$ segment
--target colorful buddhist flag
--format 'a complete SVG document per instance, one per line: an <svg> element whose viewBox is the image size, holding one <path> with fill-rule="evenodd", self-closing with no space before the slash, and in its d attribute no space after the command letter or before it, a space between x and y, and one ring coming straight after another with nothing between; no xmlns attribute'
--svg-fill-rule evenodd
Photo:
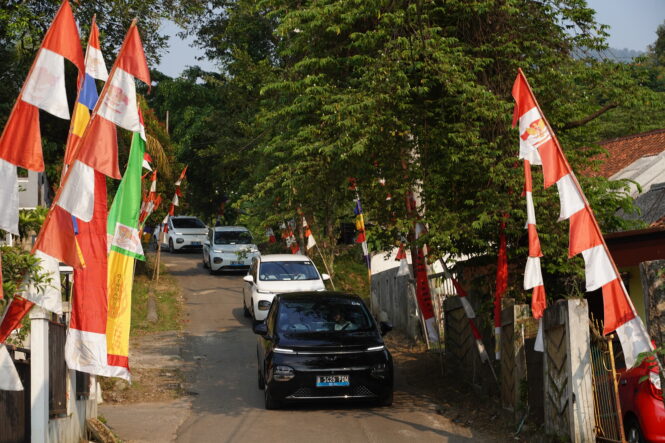
<svg viewBox="0 0 665 443"><path fill-rule="evenodd" d="M643 323L637 314L608 250L598 224L579 184L555 136L541 112L525 76L520 68L513 87L512 94L516 103L514 112L513 125L519 123L520 150L519 157L528 160L532 164L542 164L545 189L556 184L558 189L561 210L559 220L569 219L569 258L581 253L585 261L586 291L593 291L602 288L604 307L604 334L616 331L621 342L627 366L633 366L639 353L654 350Z"/></svg>
<svg viewBox="0 0 665 443"><path fill-rule="evenodd" d="M102 371L103 375L130 379L128 356L129 352L129 338L131 318L131 297L133 282L135 259L144 260L143 252L139 236L138 220L141 201L141 177L143 157L145 150L145 142L140 133L134 133L128 165L109 212L106 232L110 249L108 260L108 312L106 334L108 353L107 365Z"/></svg>
<svg viewBox="0 0 665 443"><path fill-rule="evenodd" d="M366 264L368 271L371 267L369 253L366 238L364 216L359 196L356 194L354 213L356 217L355 223L358 234L356 238L356 243L361 243Z"/></svg>

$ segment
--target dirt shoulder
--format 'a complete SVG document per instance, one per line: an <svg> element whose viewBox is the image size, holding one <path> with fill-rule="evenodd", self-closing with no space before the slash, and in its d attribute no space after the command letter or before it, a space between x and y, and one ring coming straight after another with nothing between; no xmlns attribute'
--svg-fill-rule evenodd
<svg viewBox="0 0 665 443"><path fill-rule="evenodd" d="M396 390L403 390L421 398L426 398L435 404L434 412L450 419L456 424L488 435L495 441L515 441L514 429L507 415L495 401L479 395L470 388L461 383L445 370L438 352L429 352L424 344L412 342L404 335L394 331L384 337L387 346L393 356L396 369Z"/></svg>

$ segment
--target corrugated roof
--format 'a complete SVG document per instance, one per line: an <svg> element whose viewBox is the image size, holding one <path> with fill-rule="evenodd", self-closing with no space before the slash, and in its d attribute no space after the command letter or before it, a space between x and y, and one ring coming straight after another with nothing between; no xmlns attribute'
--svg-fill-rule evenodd
<svg viewBox="0 0 665 443"><path fill-rule="evenodd" d="M608 178L643 157L657 155L665 150L665 129L661 129L603 141L599 143L602 147L608 151L608 156L604 156L604 161L599 167L598 172L591 173L591 175L600 175Z"/></svg>

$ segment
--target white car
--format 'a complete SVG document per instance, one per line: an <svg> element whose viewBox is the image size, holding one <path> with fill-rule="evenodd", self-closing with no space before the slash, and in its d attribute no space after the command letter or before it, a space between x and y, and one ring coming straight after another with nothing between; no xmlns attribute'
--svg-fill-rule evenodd
<svg viewBox="0 0 665 443"><path fill-rule="evenodd" d="M163 237L162 242L162 246L168 246L170 252L172 253L176 251L190 249L199 249L203 247L203 243L207 238L208 228L201 220L196 217L190 216L173 216L168 218L167 226L167 230Z"/></svg>
<svg viewBox="0 0 665 443"><path fill-rule="evenodd" d="M252 261L249 273L244 278L245 284L243 288L243 301L244 315L252 318L256 321L264 321L267 315L274 296L279 293L307 291L325 291L324 281L330 278L327 274L320 274L313 262L305 256L294 254L274 254L255 257Z"/></svg>
<svg viewBox="0 0 665 443"><path fill-rule="evenodd" d="M258 248L254 243L251 234L247 228L240 226L224 226L218 227L210 228L206 239L203 244L203 265L208 268L211 274L221 270L248 270L253 258L260 254Z"/></svg>

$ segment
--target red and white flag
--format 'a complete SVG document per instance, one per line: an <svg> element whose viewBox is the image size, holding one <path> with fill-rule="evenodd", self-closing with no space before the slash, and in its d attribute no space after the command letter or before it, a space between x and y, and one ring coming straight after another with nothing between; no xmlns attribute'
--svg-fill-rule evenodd
<svg viewBox="0 0 665 443"><path fill-rule="evenodd" d="M558 189L560 201L560 220L569 220L569 258L581 253L585 261L586 291L593 291L602 288L604 307L604 334L616 331L621 342L627 366L633 366L638 355L653 348L643 323L637 314L611 257L593 213L571 168L556 138L542 114L524 74L520 69L513 87L512 93L516 102L514 114L513 125L519 122L520 146L520 158L528 160L533 164L542 164L545 189L556 184Z"/></svg>
<svg viewBox="0 0 665 443"><path fill-rule="evenodd" d="M94 175L95 205L93 217L90 222L79 222L77 239L86 262L86 267L82 269L74 269L74 278L70 325L68 329L65 348L65 359L69 368L88 373L101 375L107 363L107 348L106 333L108 302L107 297L107 272L108 268L107 257L107 200L106 179L104 175L95 171Z"/></svg>
<svg viewBox="0 0 665 443"><path fill-rule="evenodd" d="M147 153L144 153L143 168L148 170L151 171L152 171L152 167L151 166L152 160L151 156Z"/></svg>
<svg viewBox="0 0 665 443"><path fill-rule="evenodd" d="M542 316L546 306L546 296L541 269L540 258L542 255L539 239L536 227L536 222L535 211L532 194L532 183L531 166L529 161L525 159L524 164L525 183L524 192L526 198L527 208L527 220L525 228L528 230L529 251L524 274L524 289L528 290L532 289L532 295L531 308L533 317L539 320L539 327L534 349L540 352L544 352Z"/></svg>
<svg viewBox="0 0 665 443"><path fill-rule="evenodd" d="M0 216L0 228L18 236L18 184L16 166L39 172L44 170L39 119L39 108L65 120L70 118L65 85L65 72L64 59L66 58L77 66L80 78L84 70L84 59L77 27L69 2L64 0L46 34L0 138Z"/></svg>
<svg viewBox="0 0 665 443"><path fill-rule="evenodd" d="M303 216L303 225L305 238L307 239L306 248L308 250L316 246L316 242L314 237L308 224L305 218Z"/></svg>
<svg viewBox="0 0 665 443"><path fill-rule="evenodd" d="M84 221L91 221L94 207L93 170L98 171L109 177L120 179L117 151L117 134L116 125L132 132L144 132L136 98L135 77L150 86L150 76L137 26L133 23L128 31L118 56L111 70L111 74L100 95L87 128L80 141L72 168L65 177L60 195L56 200L56 204L74 216Z"/></svg>
<svg viewBox="0 0 665 443"><path fill-rule="evenodd" d="M42 267L48 270L52 282L59 282L58 262L63 262L77 269L85 267L85 260L76 237L75 221L91 222L95 206L95 171L116 178L121 178L118 169L116 129L114 123L100 115L97 111L102 105L109 109L116 109L118 114L113 117L123 122L134 121L129 114L136 108L136 121L140 123L137 106L128 102L136 99L133 85L127 87L127 91L110 90L108 82L103 89L90 121L72 156L74 162L65 174L60 187L33 248L33 252L40 258ZM110 80L119 73L128 73L150 85L150 78L137 27L132 23L111 73ZM12 316L5 316L0 325L0 338L18 326L22 318L35 301L40 303L47 309L57 312L60 304L56 301L50 305L49 299L31 290L29 285L24 298L13 299L8 309ZM60 300L59 286L56 299ZM83 67L83 57L81 52L81 67ZM55 295L55 290L46 293ZM59 33L57 39L64 39ZM77 43L80 52L80 42Z"/></svg>

